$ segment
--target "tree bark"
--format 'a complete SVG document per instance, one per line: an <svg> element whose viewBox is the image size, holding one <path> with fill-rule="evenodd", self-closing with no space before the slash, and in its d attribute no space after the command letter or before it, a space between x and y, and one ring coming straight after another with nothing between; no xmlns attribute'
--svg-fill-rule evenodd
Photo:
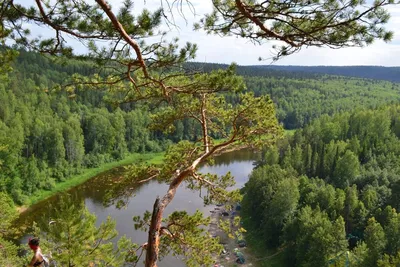
<svg viewBox="0 0 400 267"><path fill-rule="evenodd" d="M162 220L163 209L160 205L160 201L159 197L157 197L153 207L153 211L151 221L148 237L147 249L145 265L147 267L157 267L158 254L159 250L160 229Z"/></svg>

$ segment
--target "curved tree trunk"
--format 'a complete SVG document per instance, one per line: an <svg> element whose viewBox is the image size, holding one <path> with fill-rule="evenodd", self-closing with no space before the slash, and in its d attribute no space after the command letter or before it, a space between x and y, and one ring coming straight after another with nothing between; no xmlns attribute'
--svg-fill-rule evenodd
<svg viewBox="0 0 400 267"><path fill-rule="evenodd" d="M164 208L165 207L161 208L160 204L160 200L159 197L157 197L153 207L153 211L151 221L148 237L147 249L145 265L147 267L157 267L157 263L159 250L160 228L161 228L162 216Z"/></svg>

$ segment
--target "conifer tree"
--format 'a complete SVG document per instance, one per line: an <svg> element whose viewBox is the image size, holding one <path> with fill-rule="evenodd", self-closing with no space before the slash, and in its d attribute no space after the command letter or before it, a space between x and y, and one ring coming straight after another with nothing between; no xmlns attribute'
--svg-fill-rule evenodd
<svg viewBox="0 0 400 267"><path fill-rule="evenodd" d="M135 252L136 246L127 237L121 237L117 242L116 247L112 241L117 237L118 233L115 229L116 222L109 217L97 227L96 224L96 216L88 211L83 202L75 202L73 196L64 194L60 196L58 202L60 205L56 208L49 208L51 217L47 216L34 227L34 236L41 236L41 245L44 253L51 254L52 258L58 265L70 267L79 266L85 266L89 264L100 266L112 266L117 267L129 262L133 263L137 261Z"/></svg>

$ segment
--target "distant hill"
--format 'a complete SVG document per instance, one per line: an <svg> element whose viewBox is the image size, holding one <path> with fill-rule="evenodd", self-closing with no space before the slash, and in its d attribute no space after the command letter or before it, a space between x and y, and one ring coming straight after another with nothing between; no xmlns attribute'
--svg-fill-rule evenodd
<svg viewBox="0 0 400 267"><path fill-rule="evenodd" d="M281 66L237 66L237 73L243 75L248 89L258 95L269 94L277 107L277 117L286 129L300 128L324 114L332 115L339 112L348 111L359 108L376 108L389 103L394 104L400 103L400 74L396 81L388 76L384 78L387 73L383 70L394 69L400 72L400 68L370 67L321 67L322 70L331 71L336 70L336 73L310 72L314 69L318 71L319 67ZM203 71L208 72L217 69L223 69L229 66L225 64L189 62L183 67L189 71ZM235 96L226 97L232 103L236 102ZM377 69L376 74L373 73L372 69Z"/></svg>
<svg viewBox="0 0 400 267"><path fill-rule="evenodd" d="M272 68L268 66L249 66L237 65L237 74L244 76L252 76L263 77L292 78L300 79L309 78L317 78L321 77L321 73L308 72L298 71L288 71L284 69L278 69ZM211 63L193 62L189 62L184 64L184 69L191 71L203 71L208 72L214 70L220 69L224 69L228 68L229 64Z"/></svg>
<svg viewBox="0 0 400 267"><path fill-rule="evenodd" d="M271 76L278 77L303 79L306 78L319 78L323 75L331 75L352 77L378 80L382 80L399 83L400 81L400 67L367 66L295 66L289 65L285 66L277 65L249 65L247 66L238 66L237 69L238 74L245 76L257 76L266 77ZM190 69L206 71L210 71L216 69L224 69L229 66L226 64L190 62L192 63L187 63L185 67Z"/></svg>
<svg viewBox="0 0 400 267"><path fill-rule="evenodd" d="M324 74L354 77L371 79L380 80L384 80L394 82L400 82L400 67L394 67L372 66L295 66L264 65L260 66L245 66L248 68L268 71L273 70L278 71L282 71L295 72L299 74L299 72L313 74Z"/></svg>

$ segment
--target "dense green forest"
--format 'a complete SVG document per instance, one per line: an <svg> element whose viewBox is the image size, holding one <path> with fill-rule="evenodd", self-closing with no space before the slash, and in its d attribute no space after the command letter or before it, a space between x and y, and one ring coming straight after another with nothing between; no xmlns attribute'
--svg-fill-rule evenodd
<svg viewBox="0 0 400 267"><path fill-rule="evenodd" d="M301 72L311 74L324 74L344 76L353 77L365 78L369 79L384 80L394 82L400 82L400 68L398 67L369 66L290 66L270 65L267 66L252 66L263 70L269 70L295 72Z"/></svg>
<svg viewBox="0 0 400 267"><path fill-rule="evenodd" d="M333 116L323 115L302 129L280 141L274 146L264 150L261 159L244 188L243 211L247 227L257 234L259 240L268 248L281 248L285 255L285 266L367 266L399 266L400 260L400 182L400 106L394 105L372 110L358 110L351 112L338 113Z"/></svg>
<svg viewBox="0 0 400 267"><path fill-rule="evenodd" d="M125 157L128 153L135 152L158 151L164 149L162 140L154 141L158 138L146 128L150 119L147 107L134 107L114 108L109 104L103 102L104 92L85 90L78 92L75 98L71 99L69 93L63 90L57 91L52 90L57 85L68 79L70 75L77 72L83 75L93 73L93 69L87 64L76 61L64 66L56 64L38 54L21 51L13 71L0 84L0 149L0 160L1 164L0 181L0 191L7 191L18 204L24 203L25 199L38 189L49 189L53 187L54 183L65 180L72 175L80 172L82 168L98 166L104 163Z"/></svg>
<svg viewBox="0 0 400 267"><path fill-rule="evenodd" d="M0 161L1 165L0 182L0 191L5 191L19 204L23 204L29 196L39 189L51 189L55 183L66 180L72 175L79 173L85 168L98 166L104 163L124 158L128 153L162 151L172 142L183 140L195 140L200 134L201 129L188 120L176 123L174 132L167 135L157 131L153 131L148 127L154 107L141 104L123 104L116 106L108 97L106 90L83 88L72 93L59 88L60 84L68 83L70 77L76 73L86 76L99 72L88 61L71 60L63 64L55 62L36 53L22 51L13 66L14 71L3 77L0 86ZM248 89L257 95L270 94L277 107L279 121L288 129L301 127L322 114L331 114L356 107L376 107L386 103L399 102L399 84L359 79L352 79L333 76L320 76L274 71L262 71L257 68L238 67L238 72L244 75ZM211 64L187 63L184 68L192 71L196 70L209 71L225 65ZM228 102L235 104L238 98L235 94L225 95Z"/></svg>
<svg viewBox="0 0 400 267"><path fill-rule="evenodd" d="M279 70L257 66L238 66L237 73L245 77L246 84L249 90L253 91L256 95L269 94L276 105L277 109L278 118L286 129L292 129L301 128L322 114L327 114L331 115L342 111L351 110L356 107L373 108L379 107L386 103L398 103L400 100L400 88L399 84L394 82L326 75L297 71L299 72ZM227 65L219 64L189 63L187 69L208 71L219 68L226 68ZM235 96L227 96L229 102L235 102Z"/></svg>
<svg viewBox="0 0 400 267"><path fill-rule="evenodd" d="M276 104L278 118L283 124L286 129L293 129L302 127L323 114L334 114L342 111L351 110L357 107L372 108L380 106L386 103L398 103L400 100L400 88L399 84L389 82L330 76L322 76L314 79L306 78L298 78L252 77L246 78L246 83L249 89L255 92L256 95L263 94L269 94Z"/></svg>

